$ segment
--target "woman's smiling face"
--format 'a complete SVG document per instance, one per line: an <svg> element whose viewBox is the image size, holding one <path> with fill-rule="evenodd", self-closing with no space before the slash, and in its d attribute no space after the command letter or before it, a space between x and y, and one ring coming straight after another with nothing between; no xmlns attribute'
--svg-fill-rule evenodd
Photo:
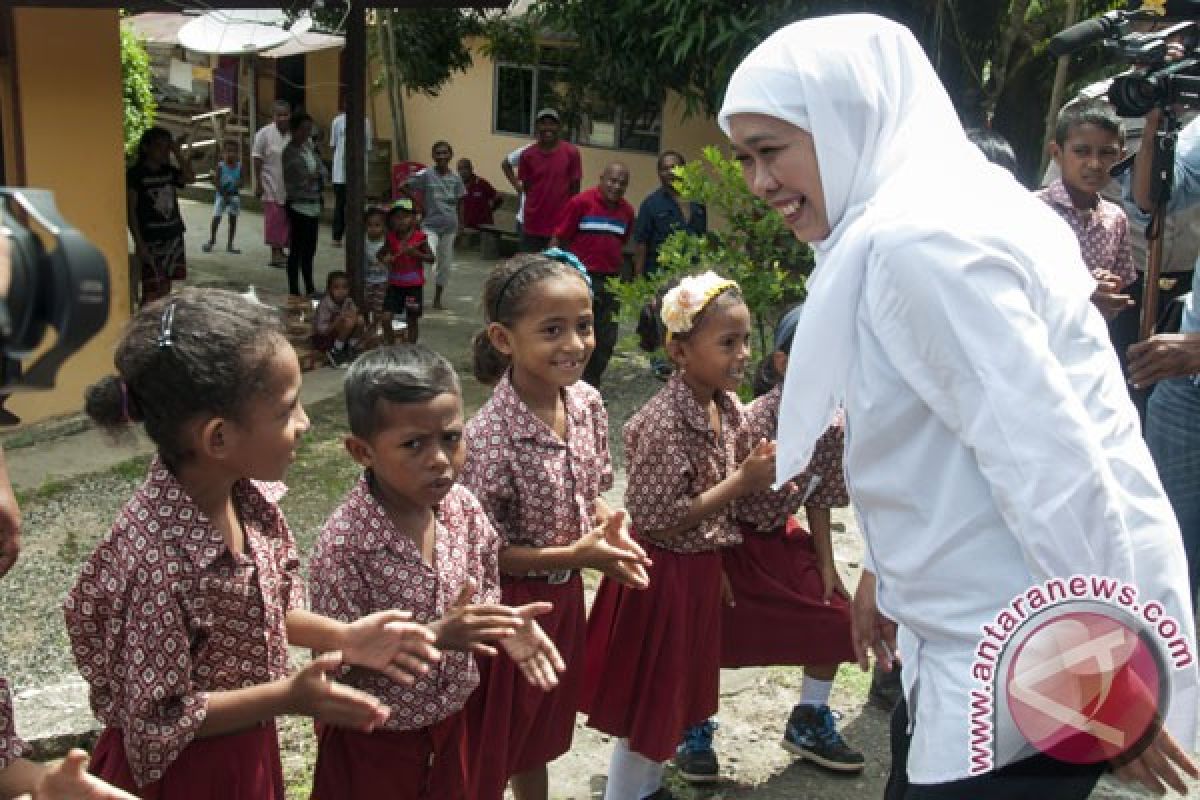
<svg viewBox="0 0 1200 800"><path fill-rule="evenodd" d="M813 138L809 132L780 119L763 114L740 113L729 116L729 133L735 156L742 166L745 179L752 192L766 202L780 214L798 239L809 243L821 241L829 236L831 228L826 212L824 191Z"/></svg>

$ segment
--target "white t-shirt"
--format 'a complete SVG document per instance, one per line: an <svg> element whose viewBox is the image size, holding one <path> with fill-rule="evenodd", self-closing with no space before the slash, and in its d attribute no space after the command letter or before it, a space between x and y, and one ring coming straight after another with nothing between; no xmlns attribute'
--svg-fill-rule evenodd
<svg viewBox="0 0 1200 800"><path fill-rule="evenodd" d="M509 153L506 157L507 163L515 170L518 166L521 153L529 146L528 144L517 148ZM516 216L516 220L518 224L523 224L523 214L525 199L524 193L519 195L519 207Z"/></svg>
<svg viewBox="0 0 1200 800"><path fill-rule="evenodd" d="M346 126L346 114L342 112L337 115L331 123L329 144L333 151L332 182L336 184L346 184L345 169L345 149L344 145ZM369 153L372 139L372 129L369 119L364 119L365 139L365 152Z"/></svg>
<svg viewBox="0 0 1200 800"><path fill-rule="evenodd" d="M259 130L255 135L252 152L253 158L262 162L262 178L263 200L283 205L286 201L286 191L283 172L282 155L284 149L290 140L290 133L281 133L273 121Z"/></svg>

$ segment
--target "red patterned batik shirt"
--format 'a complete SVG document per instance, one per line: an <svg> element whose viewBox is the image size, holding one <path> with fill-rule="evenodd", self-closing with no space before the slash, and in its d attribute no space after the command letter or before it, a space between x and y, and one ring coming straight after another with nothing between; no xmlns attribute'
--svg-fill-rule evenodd
<svg viewBox="0 0 1200 800"><path fill-rule="evenodd" d="M112 529L85 563L64 604L68 634L79 671L89 685L92 711L106 726L122 730L125 753L138 786L158 780L196 734L206 715L209 692L239 689L283 678L288 667L285 615L304 604L304 586L298 575L299 561L292 535L274 500L278 485L239 481L232 491L245 533L245 553L235 555L226 547L222 536L160 460L154 460L146 480L118 515Z"/></svg>
<svg viewBox="0 0 1200 800"><path fill-rule="evenodd" d="M574 543L592 529L597 497L612 486L613 474L608 447L608 417L599 392L581 380L562 391L566 420L566 441L559 438L518 396L507 374L496 386L491 397L466 426L467 457L461 480L478 498L506 544L535 547L564 546Z"/></svg>
<svg viewBox="0 0 1200 800"><path fill-rule="evenodd" d="M436 509L436 528L433 564L426 563L412 538L397 529L371 490L368 476L364 476L327 520L318 538L310 565L313 611L348 622L378 611L394 609L412 612L414 621L425 624L439 620L456 599L468 577L477 586L473 603L500 603L498 567L499 537L473 494L457 483ZM479 682L479 673L472 654L445 650L440 661L411 685L400 685L377 671L356 667L345 668L341 681L378 697L392 712L384 728L390 730L413 730L428 727L459 711Z"/></svg>
<svg viewBox="0 0 1200 800"><path fill-rule="evenodd" d="M790 482L792 487L774 491L769 490L748 495L737 501L736 514L739 520L762 532L779 529L801 505L826 509L844 507L849 504L843 471L844 425L839 411L833 422L816 442L811 460L806 470ZM782 386L778 386L743 408L749 444L752 448L759 440L775 440L782 390Z"/></svg>
<svg viewBox="0 0 1200 800"><path fill-rule="evenodd" d="M29 754L29 747L16 734L11 699L6 679L0 678L0 771L6 770L11 763Z"/></svg>
<svg viewBox="0 0 1200 800"><path fill-rule="evenodd" d="M727 392L718 393L716 399L721 421L720 435L711 429L707 414L683 379L676 374L652 399L629 420L623 429L628 481L624 500L635 531L660 531L674 527L687 515L694 497L711 488L734 472L749 449L740 403L734 394ZM741 542L731 505L687 531L656 544L677 553L697 553Z"/></svg>

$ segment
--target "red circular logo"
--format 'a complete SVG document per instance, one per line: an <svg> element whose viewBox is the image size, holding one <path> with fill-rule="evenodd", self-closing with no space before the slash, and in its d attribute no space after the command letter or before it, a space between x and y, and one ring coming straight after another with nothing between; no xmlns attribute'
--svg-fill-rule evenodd
<svg viewBox="0 0 1200 800"><path fill-rule="evenodd" d="M1089 764L1111 760L1145 744L1157 730L1164 676L1152 646L1134 628L1107 614L1089 611L1072 611L1042 622L1021 642L1008 666L1006 689L1012 718L1023 737L1040 751L1063 762Z"/></svg>

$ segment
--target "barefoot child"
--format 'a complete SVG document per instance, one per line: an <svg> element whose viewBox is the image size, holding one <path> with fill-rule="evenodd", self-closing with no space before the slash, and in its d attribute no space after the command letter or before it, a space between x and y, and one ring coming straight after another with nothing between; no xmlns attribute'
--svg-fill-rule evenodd
<svg viewBox="0 0 1200 800"><path fill-rule="evenodd" d="M468 797L463 706L479 681L474 654L495 654L487 642L498 642L538 692L552 689L562 665L557 651L533 618L551 610L550 603L529 603L516 608L500 605L497 566L499 537L470 490L455 482L464 460L462 401L457 375L445 359L421 345L378 348L360 359L348 373L345 392L351 431L345 447L366 472L327 522L318 539L311 566L314 608L344 620L394 606L408 608L436 634L443 660L409 686L372 670L352 668L343 679L386 705L392 715L380 729L367 733L334 724L320 727L313 800L348 800L384 797L439 800Z"/></svg>
<svg viewBox="0 0 1200 800"><path fill-rule="evenodd" d="M386 211L378 206L369 206L364 215L365 231L364 254L364 301L369 323L370 339L376 336L376 329L381 327L384 343L392 344L394 340L394 333L391 326L392 315L384 311L384 301L388 286L388 273L389 269L387 243Z"/></svg>
<svg viewBox="0 0 1200 800"><path fill-rule="evenodd" d="M300 366L272 311L229 291L188 289L141 310L131 322L116 352L117 373L88 389L86 411L100 426L117 431L141 420L158 451L146 478L84 566L64 605L68 634L79 670L89 685L92 711L105 726L95 750L92 770L105 780L144 798L257 798L283 800L284 791L274 716L300 714L367 731L387 721L389 711L371 696L328 680L344 664L359 664L408 682L438 656L431 632L400 611L384 611L346 624L303 610L304 592L294 540L277 504L282 480L309 422L299 402ZM288 644L329 652L289 676Z"/></svg>
<svg viewBox="0 0 1200 800"><path fill-rule="evenodd" d="M824 768L845 772L862 771L864 756L848 746L837 729L828 701L839 664L855 661L848 596L833 561L830 508L849 505L842 469L843 429L840 422L832 424L818 443L808 470L780 491L769 490L742 498L736 510L744 542L721 552L728 590L722 621L722 668L785 665L805 667L800 703L795 706L784 731L783 748ZM787 313L776 328L774 351L767 355L755 386L761 396L743 410L751 441L775 439L782 383L800 310L798 306ZM716 782L719 767L712 746L713 720L689 729L674 761L682 776L691 783ZM805 532L792 517L802 503L812 533Z"/></svg>
<svg viewBox="0 0 1200 800"><path fill-rule="evenodd" d="M415 344L418 340L418 322L423 313L423 289L425 282L425 265L435 261L435 257L424 232L417 226L413 200L403 197L394 202L387 215L387 248L389 259L388 287L384 302L384 311L390 314L404 314L406 319L408 343Z"/></svg>
<svg viewBox="0 0 1200 800"><path fill-rule="evenodd" d="M580 379L594 345L592 298L585 268L571 255L560 250L539 254L524 254L494 267L485 285L483 303L488 324L475 338L475 377L494 387L493 394L466 427L467 459L462 481L473 490L504 540L499 563L504 602L514 606L543 600L554 604L554 612L539 620L562 655L567 668L556 691L542 694L525 684L514 662L502 655L481 662L482 685L468 705L470 749L476 764L472 799L499 800L510 777L516 800L546 800L548 790L546 764L569 750L578 706L586 622L581 568L598 569L628 585L645 588L644 553L622 530L624 513L611 511L600 496L612 483L606 413L599 393Z"/></svg>
<svg viewBox="0 0 1200 800"><path fill-rule="evenodd" d="M215 245L222 215L229 216L229 226L227 244L227 252L235 255L241 253L234 245L237 221L241 208L240 190L243 183L242 170L237 141L231 139L224 142L222 157L217 161L214 171L214 183L216 191L209 241L202 246L203 252L211 252Z"/></svg>
<svg viewBox="0 0 1200 800"><path fill-rule="evenodd" d="M603 579L588 622L582 705L590 726L618 738L613 751L605 797L609 800L637 800L669 797L662 785L663 765L674 753L682 731L710 717L717 709L721 643L721 548L741 541L733 511L737 499L770 486L774 475L774 444L761 440L752 450L735 390L742 382L749 356L750 314L735 283L710 272L685 279L663 298L662 316L668 332L667 350L678 372L624 427L628 476L625 501L636 533L651 560L648 591L634 591Z"/></svg>
<svg viewBox="0 0 1200 800"><path fill-rule="evenodd" d="M350 295L349 277L344 271L334 270L328 274L325 295L316 308L312 340L314 349L325 354L332 367L342 367L354 360L363 332L363 326L356 305Z"/></svg>

